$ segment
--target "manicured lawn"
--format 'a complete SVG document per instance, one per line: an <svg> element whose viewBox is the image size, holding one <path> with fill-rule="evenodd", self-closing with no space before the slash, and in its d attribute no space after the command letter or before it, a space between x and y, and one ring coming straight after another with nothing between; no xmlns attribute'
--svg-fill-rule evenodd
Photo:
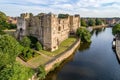
<svg viewBox="0 0 120 80"><path fill-rule="evenodd" d="M26 62L29 63L27 64L34 66L36 68L41 65L46 63L46 62L50 60L50 59L40 55Z"/></svg>
<svg viewBox="0 0 120 80"><path fill-rule="evenodd" d="M56 56L56 55L61 53L67 49L69 48L67 47L70 47L76 40L76 38L75 37L71 37L65 40L59 45L58 49L52 52L43 50L40 50L40 52L49 56Z"/></svg>

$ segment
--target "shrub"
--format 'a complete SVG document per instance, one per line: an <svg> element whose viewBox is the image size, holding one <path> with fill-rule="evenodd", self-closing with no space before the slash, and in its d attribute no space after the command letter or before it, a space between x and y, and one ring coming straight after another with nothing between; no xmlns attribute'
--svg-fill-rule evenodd
<svg viewBox="0 0 120 80"><path fill-rule="evenodd" d="M24 37L20 42L21 45L25 47L30 47L31 41L28 37Z"/></svg>
<svg viewBox="0 0 120 80"><path fill-rule="evenodd" d="M47 74L43 65L41 65L40 67L39 65L38 72L37 76L41 79L45 79L45 77Z"/></svg>
<svg viewBox="0 0 120 80"><path fill-rule="evenodd" d="M39 50L37 51L42 50L42 46L38 41L36 44L36 50Z"/></svg>

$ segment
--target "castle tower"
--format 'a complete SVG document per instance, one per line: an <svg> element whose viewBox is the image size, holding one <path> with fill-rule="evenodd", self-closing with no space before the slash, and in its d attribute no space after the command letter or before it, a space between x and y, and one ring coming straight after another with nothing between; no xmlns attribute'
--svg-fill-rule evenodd
<svg viewBox="0 0 120 80"><path fill-rule="evenodd" d="M50 13L48 14L46 14L43 19L44 19L43 24L44 24L43 33L43 37L44 35L43 40L43 45L45 50L48 50L53 51L57 49L58 48L57 41L57 36L56 38L57 34L57 29L56 31L57 27L57 24L56 26L57 22L57 16Z"/></svg>
<svg viewBox="0 0 120 80"><path fill-rule="evenodd" d="M80 16L78 15L74 15L76 16L72 16L68 17L70 18L70 31L71 33L75 33L78 27L80 27Z"/></svg>
<svg viewBox="0 0 120 80"><path fill-rule="evenodd" d="M26 35L26 22L24 18L19 17L18 19L17 17L17 31L16 36L20 41L22 38L23 37Z"/></svg>

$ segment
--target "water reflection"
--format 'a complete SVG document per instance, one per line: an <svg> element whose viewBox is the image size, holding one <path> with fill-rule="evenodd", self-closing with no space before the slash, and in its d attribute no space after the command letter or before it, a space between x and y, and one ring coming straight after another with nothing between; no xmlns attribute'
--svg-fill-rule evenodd
<svg viewBox="0 0 120 80"><path fill-rule="evenodd" d="M89 43L81 43L79 49L79 51L83 51L89 49L91 44L91 42Z"/></svg>
<svg viewBox="0 0 120 80"><path fill-rule="evenodd" d="M97 28L99 29L94 29L91 31L91 35L96 34L97 37L101 32L104 32L106 28Z"/></svg>
<svg viewBox="0 0 120 80"><path fill-rule="evenodd" d="M120 80L120 66L117 60L115 53L113 52L111 46L112 48L111 42L112 44L113 37L111 28L106 28L108 29L102 28L103 29L99 30L98 29L93 31L92 42L93 43L85 43L81 44L79 49L74 53L76 54L72 56L63 62L60 67L56 68L56 70L55 70L49 74L45 80Z"/></svg>
<svg viewBox="0 0 120 80"><path fill-rule="evenodd" d="M55 70L50 72L46 77L47 78L43 80L58 80L57 77L58 73L65 65L66 64L72 61L74 56L74 54L72 55L64 61L61 63L59 67L55 68Z"/></svg>

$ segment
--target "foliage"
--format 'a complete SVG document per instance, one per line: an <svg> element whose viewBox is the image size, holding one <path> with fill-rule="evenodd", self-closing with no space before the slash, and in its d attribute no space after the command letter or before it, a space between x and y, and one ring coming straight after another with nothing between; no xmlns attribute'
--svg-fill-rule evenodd
<svg viewBox="0 0 120 80"><path fill-rule="evenodd" d="M81 26L85 26L86 28L87 25L85 20L83 19L81 19Z"/></svg>
<svg viewBox="0 0 120 80"><path fill-rule="evenodd" d="M9 24L9 27L6 28L10 29L16 29L17 28L16 24Z"/></svg>
<svg viewBox="0 0 120 80"><path fill-rule="evenodd" d="M116 24L112 29L112 31L113 35L118 34L120 34L120 24Z"/></svg>
<svg viewBox="0 0 120 80"><path fill-rule="evenodd" d="M4 23L7 19L7 18L6 14L0 11L0 25L3 21Z"/></svg>
<svg viewBox="0 0 120 80"><path fill-rule="evenodd" d="M102 20L98 18L96 18L95 21L96 21L96 25L102 25Z"/></svg>
<svg viewBox="0 0 120 80"><path fill-rule="evenodd" d="M42 50L42 46L38 41L36 44L36 50L39 50L37 51Z"/></svg>
<svg viewBox="0 0 120 80"><path fill-rule="evenodd" d="M69 14L58 14L58 18L68 18Z"/></svg>
<svg viewBox="0 0 120 80"><path fill-rule="evenodd" d="M41 79L45 79L45 77L47 74L45 70L45 68L42 64L38 69L38 73L37 76Z"/></svg>
<svg viewBox="0 0 120 80"><path fill-rule="evenodd" d="M6 33L4 32L3 32L0 28L0 35L2 35Z"/></svg>
<svg viewBox="0 0 120 80"><path fill-rule="evenodd" d="M89 19L88 22L88 26L95 26L95 20L93 19Z"/></svg>
<svg viewBox="0 0 120 80"><path fill-rule="evenodd" d="M28 80L29 77L30 79L33 74L34 73L32 69L28 68L23 66L18 63L16 63L16 57L17 57L20 52L21 54L21 52L23 48L16 39L11 36L10 36L6 34L4 35L0 35L0 80Z"/></svg>
<svg viewBox="0 0 120 80"><path fill-rule="evenodd" d="M38 43L38 39L36 37L32 36L28 36L28 38L29 38L31 42L30 46L31 48L35 48L36 46L37 41Z"/></svg>
<svg viewBox="0 0 120 80"><path fill-rule="evenodd" d="M90 32L85 28L82 27L78 28L76 33L78 37L80 37L83 42L91 42L91 36Z"/></svg>
<svg viewBox="0 0 120 80"><path fill-rule="evenodd" d="M5 21L7 21L7 17L6 14L0 11L0 26L1 30L8 29L15 29L16 27L16 25L14 24L10 24Z"/></svg>
<svg viewBox="0 0 120 80"><path fill-rule="evenodd" d="M34 51L27 47L23 49L22 52L19 56L21 58L25 61L27 61L33 57L34 57L38 55L40 55L34 52Z"/></svg>
<svg viewBox="0 0 120 80"><path fill-rule="evenodd" d="M29 77L30 79L33 74L35 72L31 69L23 66L16 62L14 64L10 65L6 65L6 67L4 67L4 68L0 70L0 80L28 80Z"/></svg>
<svg viewBox="0 0 120 80"><path fill-rule="evenodd" d="M11 36L10 36L6 34L5 35L2 35L0 36L0 57L5 61L3 62L1 59L0 61L2 61L2 62L0 62L1 64L0 64L0 67L1 65L5 65L9 63L13 63L15 61L15 59L18 54L21 53L22 46L20 46L20 44L17 42L17 40ZM3 55L5 58L2 57ZM2 63L3 62L3 63Z"/></svg>
<svg viewBox="0 0 120 80"><path fill-rule="evenodd" d="M21 45L25 47L30 47L31 43L31 41L28 37L24 37L20 42Z"/></svg>

